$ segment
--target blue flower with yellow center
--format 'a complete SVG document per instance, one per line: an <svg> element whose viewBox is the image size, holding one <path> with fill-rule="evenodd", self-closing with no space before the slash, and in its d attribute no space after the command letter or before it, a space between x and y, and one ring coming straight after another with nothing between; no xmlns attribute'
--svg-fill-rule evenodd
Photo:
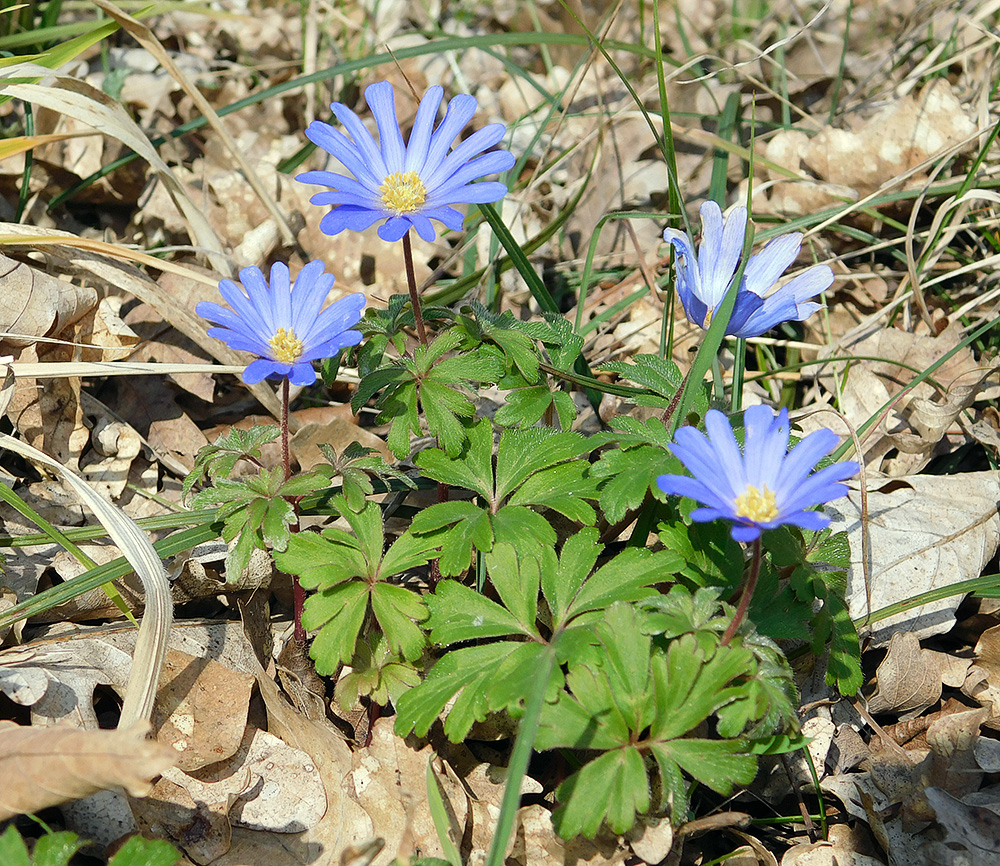
<svg viewBox="0 0 1000 866"><path fill-rule="evenodd" d="M787 409L782 409L776 414L766 405L748 407L744 414L745 440L742 453L728 418L718 410L708 410L705 419L706 435L691 426L678 429L670 449L694 476L660 475L656 483L664 493L690 497L705 505L692 511L692 519L701 523L721 519L734 523L730 534L737 541L748 542L759 538L762 531L787 524L813 530L825 528L831 520L812 508L847 494L847 487L842 482L859 472L856 462L840 462L813 472L816 463L837 445L838 437L830 430L818 430L806 436L788 452L789 426Z"/></svg>
<svg viewBox="0 0 1000 866"><path fill-rule="evenodd" d="M809 300L828 288L833 283L833 272L827 264L812 266L776 289L777 280L795 260L801 247L802 234L788 233L774 238L748 260L726 331L728 335L744 338L759 336L782 322L804 320L823 306ZM677 290L689 321L707 330L739 266L746 233L748 215L745 207L735 207L725 219L718 204L709 200L701 205L702 240L697 249L693 240L687 233L667 228L662 238L674 246L678 259L676 280Z"/></svg>
<svg viewBox="0 0 1000 866"><path fill-rule="evenodd" d="M219 289L229 308L210 302L201 302L195 307L198 315L220 326L208 329L208 334L223 341L232 349L249 352L258 356L243 372L242 377L247 384L255 384L266 378L287 377L292 384L303 386L313 384L317 377L311 361L333 357L340 349L358 344L363 336L352 328L360 319L367 298L361 293L351 294L323 308L324 303L334 282L334 275L326 273L323 261L312 261L302 268L293 285L286 265L279 262L271 267L269 285L259 267L242 268L239 275L242 285L226 279L220 281Z"/></svg>
<svg viewBox="0 0 1000 866"><path fill-rule="evenodd" d="M411 131L405 144L396 113L394 91L390 82L378 82L365 89L365 99L372 112L379 133L377 142L356 114L344 104L334 103L330 107L347 134L324 122L314 121L306 128L306 137L338 160L352 176L325 170L306 171L295 178L299 181L330 187L330 191L317 193L310 199L313 204L334 206L319 224L322 231L332 236L346 229L361 231L383 219L377 234L386 241L400 240L412 227L423 240L435 239L433 219L456 231L462 229L463 215L451 205L463 203L491 203L499 200L509 191L504 184L496 181L474 182L487 175L508 171L516 161L507 151L488 151L501 141L507 128L499 123L487 125L452 148L452 144L479 108L475 97L457 94L449 102L442 122L434 127L443 95L441 86L431 87L421 99Z"/></svg>

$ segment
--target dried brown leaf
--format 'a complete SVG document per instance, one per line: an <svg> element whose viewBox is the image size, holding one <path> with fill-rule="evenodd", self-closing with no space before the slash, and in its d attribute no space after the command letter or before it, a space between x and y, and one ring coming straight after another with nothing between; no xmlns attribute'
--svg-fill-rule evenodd
<svg viewBox="0 0 1000 866"><path fill-rule="evenodd" d="M934 666L934 654L921 648L917 636L910 632L900 632L892 635L887 655L876 671L876 690L868 699L868 711L874 714L889 712L899 713L903 719L917 715L940 698L942 689L941 674Z"/></svg>
<svg viewBox="0 0 1000 866"><path fill-rule="evenodd" d="M83 797L106 788L123 787L135 796L142 796L149 790L151 780L172 765L175 755L171 749L144 737L149 725L141 724L126 730L99 730L85 731L70 727L24 727L0 720L0 775L4 780L0 795L0 820Z"/></svg>

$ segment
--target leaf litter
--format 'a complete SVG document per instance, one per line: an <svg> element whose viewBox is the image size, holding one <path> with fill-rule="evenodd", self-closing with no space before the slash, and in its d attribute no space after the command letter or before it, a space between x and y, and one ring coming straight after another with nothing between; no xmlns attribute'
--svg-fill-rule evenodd
<svg viewBox="0 0 1000 866"><path fill-rule="evenodd" d="M805 334L804 356L830 362L798 378L809 408L835 405L855 428L896 397L862 445L868 484L835 506L851 539L850 613L861 622L873 611L995 570L1000 493L993 469L927 473L937 459L968 450L995 394L995 363L963 348L918 387L903 390L994 310L948 319L948 305L995 287L989 272L955 283L930 311L932 329L910 308L889 327L883 312L907 289L907 260L879 248L880 220L909 218L905 196L872 212L864 199L919 190L955 177L990 119L982 72L994 60L987 35L992 13L983 5L955 13L860 8L848 34L842 9L823 8L814 32L800 29L785 53L786 97L758 100L757 120L772 121L790 106L799 124L758 141L754 211L789 218L840 208L844 231L813 239L847 265L827 300L830 315ZM138 796L162 772L152 797L119 804L138 828L176 841L194 863L307 863L384 838L379 864L412 851L444 857L427 798L426 767L433 767L464 860L483 856L494 830L502 784L500 765L452 744L398 738L389 719L376 718L359 742L324 694L318 719L297 711L275 685L269 608L287 603L291 588L268 570L246 583L220 583L224 550L170 562L182 603L207 622L175 634L154 711L160 741L173 744L174 770L151 744L126 731L89 754L132 754L142 766L135 774L103 775L107 762L71 768L83 780L59 799L119 784ZM331 243L306 221L295 246L283 243L279 224L209 131L191 148L182 139L153 150L145 132L166 131L199 115L190 97L139 48L115 49L107 72L94 61L42 83L6 82L7 92L36 104L43 132L103 132L53 143L37 151L28 221L42 230L143 248L190 245L210 254L213 272L182 256L181 272L141 273L123 261L68 245L25 257L33 236L9 215L10 253L2 347L19 363L119 359L200 364L241 360L204 335L190 311L196 294L237 263L261 264L279 252L298 264L323 253L343 287L366 286L375 305L404 286L399 250L358 234ZM804 713L814 769L844 808L825 840L811 832L728 831L735 862L780 863L976 863L1000 850L1000 830L987 774L997 772L997 610L987 599L953 595L872 623L865 658L864 714L849 705ZM537 134L552 162L529 160L525 184L503 207L516 238L531 239L574 197L574 184L590 171L589 187L562 230L534 254L573 281L599 217L616 208L661 206L669 187L657 152L622 83L599 61L577 76L582 50L564 44L547 57L522 47L518 74L471 50L444 64L432 54L399 63L418 87L452 75L457 85L480 82L480 103L509 123L520 120L514 140ZM139 517L179 506L180 482L200 447L253 413L278 408L272 395L233 387L231 378L199 372L131 381L17 378L7 417L22 438L84 474L97 492ZM72 765L83 750L70 738L101 735L102 688L124 691L136 638L128 628L71 624L115 615L106 599L57 609L64 624L29 623L25 644L0 653L0 686L25 735L57 737L45 748ZM755 23L756 32L727 44L706 4L679 3L667 47L707 55L664 82L683 146L678 165L682 189L705 189L718 169L738 182L738 161L720 156L723 131L701 121L729 97L746 100L754 80L769 80L767 47L789 31L789 10L777 7ZM220 108L251 92L250 63L277 83L298 60L300 18L264 11L210 20L182 10L155 17L152 29L162 43L189 36L174 57ZM629 839L561 840L553 833L542 788L524 789L542 800L520 808L508 862L680 862L684 852L716 850L681 827L647 825ZM239 149L289 220L307 211L307 192L275 167L301 147L300 98L284 94L224 120ZM613 221L600 232L596 261L615 278L595 283L587 316L605 314L642 282L639 265L656 268L660 223L635 219L638 246ZM656 350L663 298L651 291L595 329L585 353L604 362ZM381 429L347 415L303 411L292 455L307 469L327 442L338 452L356 439L390 457ZM381 3L378 14L339 21L347 42L400 49L448 13ZM59 526L81 525L87 517L57 479L5 461L5 481ZM83 569L36 546L10 552L3 581L25 598L39 582L71 581ZM544 26L580 33L576 19L551 3L512 12L500 5L472 17L478 28ZM75 212L45 214L44 203L122 152L124 144L145 157L89 187ZM227 611L252 594L265 592L265 639L249 643ZM418 281L467 254L440 241L416 244ZM949 269L982 255L972 229L996 225L991 206L969 216ZM646 45L648 23L626 3L613 37ZM785 808L810 781L804 764L768 793ZM854 768L836 774L835 742L847 729L858 735ZM546 102L527 80L549 94L573 84L565 116L546 117ZM509 309L525 318L533 312L527 291L507 277ZM733 69L736 78L706 86L694 80L712 67L709 54ZM16 191L25 163L2 162L4 187ZM114 70L141 69L124 77L118 102L106 94ZM28 524L5 508L5 533L23 535ZM649 106L655 104L655 75L635 86ZM837 95L837 62L858 89ZM39 726L58 718L75 718L85 731ZM947 38L962 48L950 66L939 60ZM57 775L45 765L23 771L30 780ZM220 72L219 56L240 58L228 76ZM601 18L581 3L582 20L594 28ZM10 739L8 761L29 752ZM143 593L133 586L129 603L141 610ZM12 789L13 812L28 808ZM689 363L679 336L675 359ZM95 221L84 208L109 208ZM96 840L108 833L81 825Z"/></svg>

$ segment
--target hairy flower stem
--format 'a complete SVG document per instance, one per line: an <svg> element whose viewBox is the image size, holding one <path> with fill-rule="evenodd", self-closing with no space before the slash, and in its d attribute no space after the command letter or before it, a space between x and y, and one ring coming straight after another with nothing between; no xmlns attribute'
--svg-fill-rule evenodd
<svg viewBox="0 0 1000 866"><path fill-rule="evenodd" d="M412 250L409 232L402 236L404 259L408 286L418 337L422 345L427 346L428 344L416 282Z"/></svg>
<svg viewBox="0 0 1000 866"><path fill-rule="evenodd" d="M753 543L751 568L743 589L739 604L732 620L721 640L721 646L727 646L735 635L746 616L756 585L759 576L761 561L761 541L759 536Z"/></svg>
<svg viewBox="0 0 1000 866"><path fill-rule="evenodd" d="M290 385L289 380L286 376L282 381L281 414L281 440L284 479L287 483L291 476L289 438L289 417ZM302 622L305 598L305 592L301 586L297 575L293 575L293 606L294 628L293 636L296 643L305 646L306 634ZM298 527L298 520L291 530L296 532ZM293 506L297 511L297 501L292 500Z"/></svg>
<svg viewBox="0 0 1000 866"><path fill-rule="evenodd" d="M282 382L281 413L281 421L280 419L282 453L284 480L288 481L291 475L290 464L289 435L289 417L290 385L288 377L283 377Z"/></svg>

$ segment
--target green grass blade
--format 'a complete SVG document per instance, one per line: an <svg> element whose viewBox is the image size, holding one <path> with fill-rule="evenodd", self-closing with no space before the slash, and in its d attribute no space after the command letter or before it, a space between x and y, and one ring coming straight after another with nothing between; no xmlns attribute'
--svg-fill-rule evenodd
<svg viewBox="0 0 1000 866"><path fill-rule="evenodd" d="M549 645L541 655L531 693L528 697L524 715L520 721L519 729L508 765L507 777L497 825L485 866L503 866L506 847L511 834L521 796L521 783L529 764L549 682L555 663L555 650Z"/></svg>

